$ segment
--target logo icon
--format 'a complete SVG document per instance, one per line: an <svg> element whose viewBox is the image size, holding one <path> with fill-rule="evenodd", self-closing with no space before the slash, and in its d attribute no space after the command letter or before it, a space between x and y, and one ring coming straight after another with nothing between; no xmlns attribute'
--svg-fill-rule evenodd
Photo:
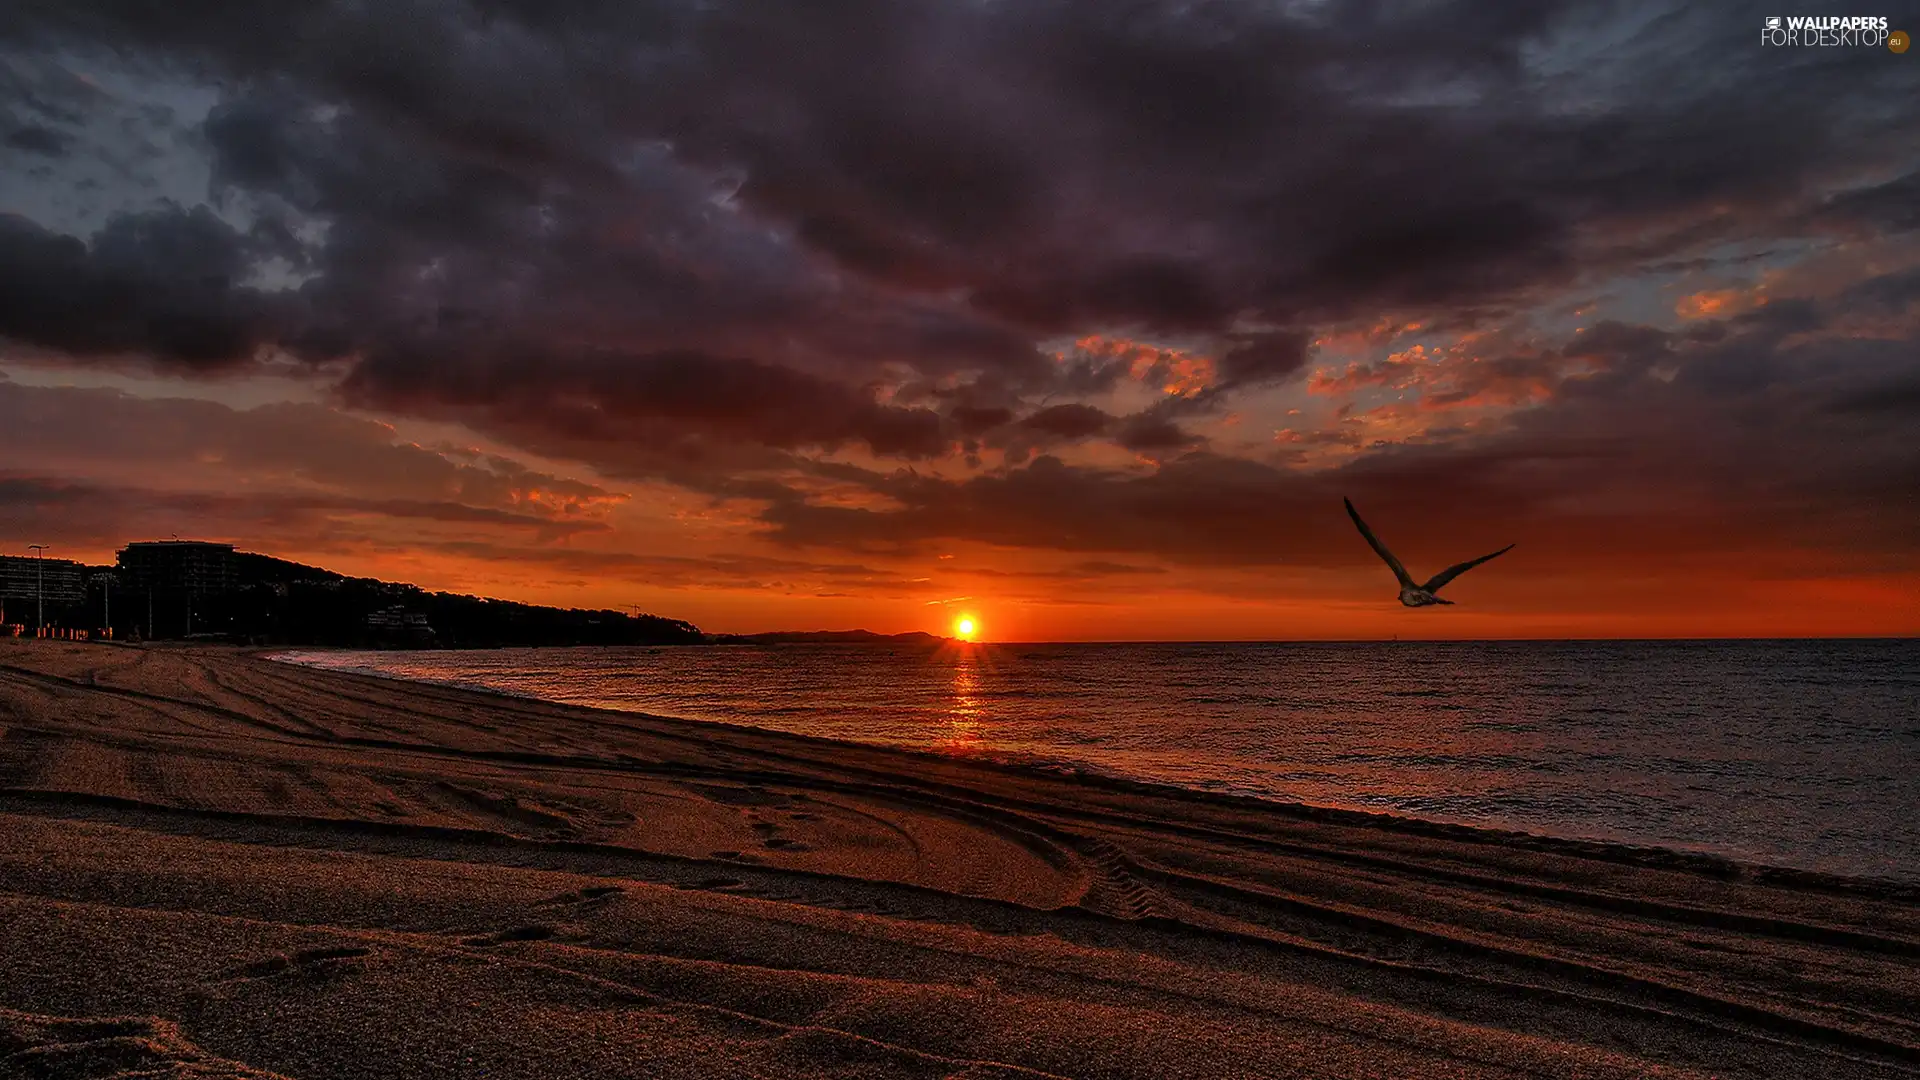
<svg viewBox="0 0 1920 1080"><path fill-rule="evenodd" d="M1902 54L1907 51L1911 43L1909 34L1904 31L1894 31L1888 35L1887 43L1890 50L1897 54Z"/></svg>
<svg viewBox="0 0 1920 1080"><path fill-rule="evenodd" d="M1781 28L1782 19L1779 17L1767 17L1765 21L1765 29L1770 30L1777 30Z"/></svg>

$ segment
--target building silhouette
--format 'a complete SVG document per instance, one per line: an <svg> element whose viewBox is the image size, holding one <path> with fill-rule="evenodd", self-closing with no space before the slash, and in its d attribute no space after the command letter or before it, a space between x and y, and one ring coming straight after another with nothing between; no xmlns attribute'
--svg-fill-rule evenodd
<svg viewBox="0 0 1920 1080"><path fill-rule="evenodd" d="M0 557L0 624L9 623L34 624L37 610L44 611L44 620L49 623L57 622L65 611L84 602L86 598L84 566L72 560L9 555Z"/></svg>
<svg viewBox="0 0 1920 1080"><path fill-rule="evenodd" d="M391 605L383 609L368 614L365 619L368 631L378 641L395 641L414 644L431 642L436 636L426 616L421 613L410 611L403 605Z"/></svg>
<svg viewBox="0 0 1920 1080"><path fill-rule="evenodd" d="M126 601L145 599L143 630L148 638L222 631L231 620L221 601L240 587L237 556L231 544L177 539L156 541L131 542L117 554L117 587Z"/></svg>
<svg viewBox="0 0 1920 1080"><path fill-rule="evenodd" d="M708 640L695 624L638 612L551 608L492 598L431 591L410 584L358 578L257 553L238 552L231 544L174 539L126 543L111 566L87 566L68 560L0 556L0 635L42 636L34 629L36 600L42 601L47 636L75 640L109 639L119 641L215 638L234 642L398 648L569 645L697 644Z"/></svg>
<svg viewBox="0 0 1920 1080"><path fill-rule="evenodd" d="M174 590L205 594L226 593L238 587L237 563L233 545L192 540L131 542L117 554L121 588L134 590Z"/></svg>

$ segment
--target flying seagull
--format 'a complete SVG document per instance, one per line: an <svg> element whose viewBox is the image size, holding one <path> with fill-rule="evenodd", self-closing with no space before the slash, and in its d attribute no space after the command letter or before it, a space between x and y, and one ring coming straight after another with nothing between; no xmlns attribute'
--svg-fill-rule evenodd
<svg viewBox="0 0 1920 1080"><path fill-rule="evenodd" d="M1512 544L1500 550L1450 567L1440 572L1423 584L1417 584L1399 561L1376 537L1355 509L1350 500L1342 498L1348 513L1369 545L1389 566L1400 584L1399 600L1403 605L1411 608L1435 605L1452 605L1452 601L1442 599L1434 595L1444 586L1463 573L1512 549Z"/></svg>

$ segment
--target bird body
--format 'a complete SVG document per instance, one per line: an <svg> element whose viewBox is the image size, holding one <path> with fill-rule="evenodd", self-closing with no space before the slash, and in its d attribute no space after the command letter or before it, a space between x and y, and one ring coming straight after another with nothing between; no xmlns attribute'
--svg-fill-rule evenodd
<svg viewBox="0 0 1920 1080"><path fill-rule="evenodd" d="M1463 573L1512 549L1513 544L1494 552L1450 567L1436 574L1425 583L1417 583L1406 570L1402 563L1381 543L1357 512L1350 500L1343 499L1347 512L1368 544L1393 572L1400 585L1398 600L1406 607L1415 608L1454 603L1436 596L1438 590Z"/></svg>

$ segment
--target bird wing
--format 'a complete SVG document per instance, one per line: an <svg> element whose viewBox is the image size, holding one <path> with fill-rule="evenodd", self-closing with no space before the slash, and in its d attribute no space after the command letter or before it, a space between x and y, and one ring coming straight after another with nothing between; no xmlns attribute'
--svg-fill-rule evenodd
<svg viewBox="0 0 1920 1080"><path fill-rule="evenodd" d="M1510 544L1506 548L1450 567L1436 574L1423 587L1428 593L1434 593L1458 576L1471 569L1511 550L1514 545Z"/></svg>
<svg viewBox="0 0 1920 1080"><path fill-rule="evenodd" d="M1348 513L1364 538L1377 555L1383 559L1392 570L1402 587L1407 588L1415 587L1415 583L1399 560L1380 542L1357 512L1349 499L1342 498Z"/></svg>

